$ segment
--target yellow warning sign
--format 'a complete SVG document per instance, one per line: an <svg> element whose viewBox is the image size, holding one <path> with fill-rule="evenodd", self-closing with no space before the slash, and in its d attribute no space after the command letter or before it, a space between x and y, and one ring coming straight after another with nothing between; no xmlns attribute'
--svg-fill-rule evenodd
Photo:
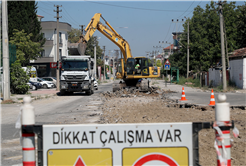
<svg viewBox="0 0 246 166"><path fill-rule="evenodd" d="M47 159L48 164L46 165L51 166L64 166L64 165L68 166L83 165L87 166L91 165L95 165L112 166L112 150L107 148L108 149L53 149L55 150L52 149L47 152L48 160ZM84 164L79 164L80 162Z"/></svg>
<svg viewBox="0 0 246 166"><path fill-rule="evenodd" d="M164 148L125 148L122 153L122 165L125 166L130 166L128 165L135 166L140 166L145 164L152 165L170 165L174 166L178 165L187 166L189 165L189 159L188 148L184 147L178 147L170 148L172 147L167 148L163 147Z"/></svg>

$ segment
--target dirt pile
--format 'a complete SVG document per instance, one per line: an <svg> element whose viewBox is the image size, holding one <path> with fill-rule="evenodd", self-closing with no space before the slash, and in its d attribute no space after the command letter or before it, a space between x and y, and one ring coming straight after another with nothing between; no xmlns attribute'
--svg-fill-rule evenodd
<svg viewBox="0 0 246 166"><path fill-rule="evenodd" d="M108 92L101 93L101 96L105 97L106 99L115 98L115 97L120 98L124 98L137 97L141 97L145 96L154 97L160 96L165 97L165 94L170 93L176 93L174 92L169 90L165 91L157 87L152 86L152 87L149 88L147 92L143 92L138 89L134 88L128 88L122 89L118 91L114 92L106 91Z"/></svg>
<svg viewBox="0 0 246 166"><path fill-rule="evenodd" d="M159 89L152 93L147 94L142 92L137 91L133 91L129 90L123 90L116 93L108 92L101 95L102 99L104 103L103 107L101 107L102 111L101 119L100 123L106 123L110 124L117 123L156 123L179 122L210 122L214 121L215 117L214 109L212 107L208 107L205 109L197 109L197 107L183 108L179 108L178 104L175 105L176 101L168 99L166 96L167 93L173 93ZM233 138L233 144L231 157L232 161L232 165L246 165L245 153L246 137L246 129L245 115L246 111L239 109L231 109L231 120L235 120L235 126L239 129L240 133L239 138L234 138L231 133L231 138ZM216 152L214 146L215 136L215 132L212 128L210 129L204 129L199 132L199 159L201 165L217 165Z"/></svg>

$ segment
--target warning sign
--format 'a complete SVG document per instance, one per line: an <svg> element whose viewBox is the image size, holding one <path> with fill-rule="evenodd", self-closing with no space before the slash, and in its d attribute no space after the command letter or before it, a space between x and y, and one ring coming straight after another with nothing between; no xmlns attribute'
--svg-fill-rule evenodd
<svg viewBox="0 0 246 166"><path fill-rule="evenodd" d="M172 148L166 148L160 147L162 148L127 148L123 150L123 156L122 154L123 161L122 165L125 166L129 165L136 166L141 166L145 164L152 165L170 165L174 166L183 165L189 165L188 149L186 147Z"/></svg>
<svg viewBox="0 0 246 166"><path fill-rule="evenodd" d="M129 124L82 125L43 125L43 147L44 165L73 165L77 162L86 165L132 165L140 163L143 165L146 163L167 163L175 163L178 165L193 165L192 155L193 157L192 130L192 122L187 122L185 123L175 123Z"/></svg>
<svg viewBox="0 0 246 166"><path fill-rule="evenodd" d="M112 166L112 150L110 149L62 149L56 150L58 149L52 149L47 152L48 160L48 166L67 165L81 166L96 165L103 165Z"/></svg>

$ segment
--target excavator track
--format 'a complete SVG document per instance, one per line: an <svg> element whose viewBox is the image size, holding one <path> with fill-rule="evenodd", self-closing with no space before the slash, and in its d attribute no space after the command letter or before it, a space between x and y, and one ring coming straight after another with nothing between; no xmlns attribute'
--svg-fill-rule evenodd
<svg viewBox="0 0 246 166"><path fill-rule="evenodd" d="M113 85L113 92L119 91L119 90L127 88L135 88L139 90L140 91L146 92L149 91L150 87L149 84L150 84L148 79L142 79L141 82L136 82L136 80L132 81L126 80L128 81L127 83L123 81L118 82L114 82ZM129 83L130 82L132 83Z"/></svg>

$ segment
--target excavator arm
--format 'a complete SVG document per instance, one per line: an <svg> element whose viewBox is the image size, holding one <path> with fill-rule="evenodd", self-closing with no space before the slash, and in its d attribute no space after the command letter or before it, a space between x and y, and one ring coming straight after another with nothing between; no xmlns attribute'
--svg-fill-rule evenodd
<svg viewBox="0 0 246 166"><path fill-rule="evenodd" d="M93 17L90 22L85 29L85 34L79 42L82 40L82 41L87 43L88 41L92 36L96 30L100 31L100 32L115 44L119 47L123 55L124 59L125 63L126 62L128 58L132 58L132 56L130 46L127 41L116 32L108 22L104 19L100 13L96 13ZM103 25L100 21L100 18L102 18L105 22L107 26Z"/></svg>

